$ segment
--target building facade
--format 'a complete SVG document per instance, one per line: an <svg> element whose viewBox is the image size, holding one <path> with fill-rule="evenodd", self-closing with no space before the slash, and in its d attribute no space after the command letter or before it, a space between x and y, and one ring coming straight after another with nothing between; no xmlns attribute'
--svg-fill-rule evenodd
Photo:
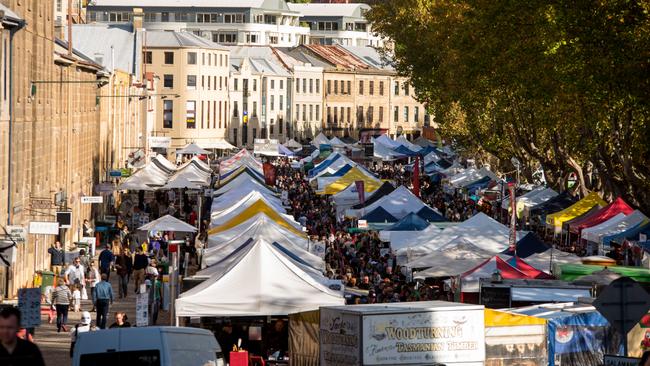
<svg viewBox="0 0 650 366"><path fill-rule="evenodd" d="M3 60L10 63L9 71L2 74L5 95L8 113L0 133L4 140L2 157L2 180L6 195L0 202L0 218L2 225L26 229L33 223L55 221L56 210L71 211L70 227L59 232L58 238L69 248L80 237L81 225L84 219L91 219L91 205L81 203L81 196L93 194L93 189L98 180L97 163L99 159L99 109L96 96L102 83L97 75L102 68L82 54L69 52L65 43L54 38L54 1L30 0L2 0L1 3L25 21L25 26L15 31L13 36L2 44ZM34 229L16 248L15 262L9 267L2 267L0 285L5 296L14 296L18 288L31 285L35 271L49 269L48 247L57 239L57 235L41 234Z"/></svg>
<svg viewBox="0 0 650 366"><path fill-rule="evenodd" d="M152 134L156 136L171 136L171 149L179 149L191 141L208 148L211 142L226 138L230 105L228 92L230 67L230 54L229 50L193 34L186 32L146 31L143 43L143 72L155 74L158 91L155 100L157 113L155 125Z"/></svg>
<svg viewBox="0 0 650 366"><path fill-rule="evenodd" d="M165 0L135 0L131 1L117 0L96 0L87 8L87 18L89 22L113 23L128 23L132 21L134 7L142 8L144 12L144 28L151 30L185 31L194 33L217 43L231 45L270 45L287 47L308 43L310 29L299 21L300 14L290 9L284 1L270 0L199 0L187 1Z"/></svg>
<svg viewBox="0 0 650 366"><path fill-rule="evenodd" d="M372 33L371 26L365 17L365 13L370 10L370 6L366 4L352 4L334 3L330 4L310 3L301 4L295 3L288 3L290 9L301 14L300 20L308 25L310 29L310 43L314 44L329 45L338 44L346 46L364 46L379 47L383 46L383 40L378 36Z"/></svg>

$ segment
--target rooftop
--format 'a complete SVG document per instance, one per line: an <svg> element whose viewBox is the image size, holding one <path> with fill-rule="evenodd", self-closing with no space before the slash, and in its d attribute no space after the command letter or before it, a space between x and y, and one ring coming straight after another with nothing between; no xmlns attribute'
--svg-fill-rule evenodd
<svg viewBox="0 0 650 366"><path fill-rule="evenodd" d="M369 5L360 3L352 4L313 3L302 4L296 3L287 3L288 7L293 11L300 12L303 16L312 17L349 17L364 18L364 12L371 9Z"/></svg>
<svg viewBox="0 0 650 366"><path fill-rule="evenodd" d="M370 68L368 64L362 61L362 60L345 49L336 45L329 46L323 45L312 44L310 45L305 45L305 47L338 68L357 70L365 70Z"/></svg>
<svg viewBox="0 0 650 366"><path fill-rule="evenodd" d="M199 8L255 8L279 10L290 11L285 2L277 0L187 0L94 0L92 7L136 7L149 8L153 7L158 8L172 7Z"/></svg>
<svg viewBox="0 0 650 366"><path fill-rule="evenodd" d="M145 36L146 47L151 48L203 48L219 50L229 50L225 47L189 32L177 31L162 31L154 30L152 31L146 31Z"/></svg>
<svg viewBox="0 0 650 366"><path fill-rule="evenodd" d="M135 51L141 47L141 37L138 37L130 24L108 24L96 23L94 24L77 24L73 25L72 32L74 47L91 57L107 69L111 71L117 69L139 76L139 66L141 53ZM96 41L101 38L101 42Z"/></svg>
<svg viewBox="0 0 650 366"><path fill-rule="evenodd" d="M234 69L238 71L244 59L247 59L254 73L267 74L290 77L291 75L286 68L274 53L271 47L267 46L235 46L233 47L229 47L231 54L231 64L233 65Z"/></svg>

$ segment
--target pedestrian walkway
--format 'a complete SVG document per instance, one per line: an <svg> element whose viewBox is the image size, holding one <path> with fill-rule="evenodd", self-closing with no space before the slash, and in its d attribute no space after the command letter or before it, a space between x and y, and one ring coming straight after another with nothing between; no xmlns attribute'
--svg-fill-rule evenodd
<svg viewBox="0 0 650 366"><path fill-rule="evenodd" d="M35 341L41 350L47 366L64 366L71 365L71 359L69 355L70 339L69 332L65 332L57 333L55 321L51 324L48 324L47 315L43 314L42 319L42 325L36 329ZM135 326L136 316L135 312L136 300L134 290L133 279L129 284L128 296L124 299L119 299L118 294L118 276L113 272L110 277L110 281L116 298L113 304L110 308L107 323L107 327L114 322L114 312L121 311L126 313L131 324ZM71 311L69 317L67 326L69 331L75 324L79 323L81 316L81 312L75 313ZM169 312L161 311L158 320L158 325L169 325L170 321ZM82 301L82 310L87 311L93 309L90 300ZM91 313L93 325L95 324L96 312Z"/></svg>

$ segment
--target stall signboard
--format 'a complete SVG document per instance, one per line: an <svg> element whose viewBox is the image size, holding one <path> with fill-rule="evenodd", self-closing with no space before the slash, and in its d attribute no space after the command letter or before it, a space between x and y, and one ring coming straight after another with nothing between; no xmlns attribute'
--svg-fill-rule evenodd
<svg viewBox="0 0 650 366"><path fill-rule="evenodd" d="M33 221L29 223L29 233L35 235L39 234L48 235L59 235L59 222L45 222Z"/></svg>
<svg viewBox="0 0 650 366"><path fill-rule="evenodd" d="M367 220L360 220L362 219L358 220L358 228L361 229L367 229L369 228Z"/></svg>
<svg viewBox="0 0 650 366"><path fill-rule="evenodd" d="M163 148L165 149L170 148L171 144L171 137L155 136L150 136L148 137L149 147L152 148Z"/></svg>
<svg viewBox="0 0 650 366"><path fill-rule="evenodd" d="M103 196L82 196L81 199L81 203L84 204L103 203Z"/></svg>
<svg viewBox="0 0 650 366"><path fill-rule="evenodd" d="M360 322L361 318L355 314L346 313L335 309L321 308L320 313L320 365L327 366L335 366L360 365L361 323Z"/></svg>
<svg viewBox="0 0 650 366"><path fill-rule="evenodd" d="M417 312L406 314L393 314L371 315L364 316L363 323L364 344L363 349L363 365L429 364L436 363L448 364L458 363L471 364L484 362L485 356L484 314L483 310L471 310L467 311L455 311Z"/></svg>
<svg viewBox="0 0 650 366"><path fill-rule="evenodd" d="M17 225L7 225L5 228L6 232L11 239L12 240L18 243L21 242L25 242L26 240L27 234L27 230L28 229L23 226Z"/></svg>

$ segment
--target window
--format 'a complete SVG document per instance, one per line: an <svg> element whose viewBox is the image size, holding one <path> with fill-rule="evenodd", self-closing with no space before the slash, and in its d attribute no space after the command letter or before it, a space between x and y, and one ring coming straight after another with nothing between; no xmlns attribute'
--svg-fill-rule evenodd
<svg viewBox="0 0 650 366"><path fill-rule="evenodd" d="M409 94L409 90L410 88L408 83L404 83L404 91L406 96L410 95Z"/></svg>
<svg viewBox="0 0 650 366"><path fill-rule="evenodd" d="M145 51L144 54L144 63L147 64L152 64L152 52L150 51Z"/></svg>
<svg viewBox="0 0 650 366"><path fill-rule="evenodd" d="M273 79L271 79L270 82L270 89L274 89L275 87L275 83Z"/></svg>
<svg viewBox="0 0 650 366"><path fill-rule="evenodd" d="M340 107L340 121L342 124L345 120L345 116L344 111L345 113L345 109L344 107Z"/></svg>
<svg viewBox="0 0 650 366"><path fill-rule="evenodd" d="M169 74L165 74L164 77L164 87L167 88L173 88L173 75Z"/></svg>
<svg viewBox="0 0 650 366"><path fill-rule="evenodd" d="M173 128L173 101L171 100L164 100L163 103L163 128Z"/></svg>
<svg viewBox="0 0 650 366"><path fill-rule="evenodd" d="M296 104L296 108L295 109L296 113L296 117L295 118L297 121L300 120L300 105L298 104Z"/></svg>
<svg viewBox="0 0 650 366"><path fill-rule="evenodd" d="M327 123L328 125L332 123L331 118L331 109L328 105L327 110Z"/></svg>
<svg viewBox="0 0 650 366"><path fill-rule="evenodd" d="M327 80L327 93L328 95L331 94L331 80Z"/></svg>
<svg viewBox="0 0 650 366"><path fill-rule="evenodd" d="M284 126L284 122L282 118L279 118L278 120L279 134L283 134Z"/></svg>
<svg viewBox="0 0 650 366"><path fill-rule="evenodd" d="M378 121L379 123L383 123L383 115L384 111L382 106L380 106L379 109Z"/></svg>
<svg viewBox="0 0 650 366"><path fill-rule="evenodd" d="M191 14L184 12L176 12L174 18L175 22L192 22L194 21L194 17L193 14Z"/></svg>
<svg viewBox="0 0 650 366"><path fill-rule="evenodd" d="M274 95L271 95L270 98L270 110L273 111L274 109Z"/></svg>
<svg viewBox="0 0 650 366"><path fill-rule="evenodd" d="M258 129L254 128L252 130L252 135L253 139L256 139L257 137L257 130Z"/></svg>
<svg viewBox="0 0 650 366"><path fill-rule="evenodd" d="M56 0L56 11L58 12L62 12L62 0Z"/></svg>
<svg viewBox="0 0 650 366"><path fill-rule="evenodd" d="M374 115L374 108L373 106L369 106L367 110L367 122L371 124L375 121L373 119Z"/></svg>
<svg viewBox="0 0 650 366"><path fill-rule="evenodd" d="M174 64L174 53L172 52L164 52L164 63L167 64Z"/></svg>
<svg viewBox="0 0 650 366"><path fill-rule="evenodd" d="M320 105L316 105L316 121L319 121L320 119Z"/></svg>
<svg viewBox="0 0 650 366"><path fill-rule="evenodd" d="M351 107L347 107L347 120L350 121L351 121Z"/></svg>
<svg viewBox="0 0 650 366"><path fill-rule="evenodd" d="M234 80L234 91L238 91L238 80L236 77Z"/></svg>
<svg viewBox="0 0 650 366"><path fill-rule="evenodd" d="M244 15L241 13L236 13L234 14L224 14L224 23L243 23L244 21Z"/></svg>
<svg viewBox="0 0 650 366"><path fill-rule="evenodd" d="M340 81L341 94L345 95L346 94L345 87L345 81L343 80Z"/></svg>
<svg viewBox="0 0 650 366"><path fill-rule="evenodd" d="M197 83L196 75L187 75L187 88L190 89L196 89L196 81Z"/></svg>
<svg viewBox="0 0 650 366"><path fill-rule="evenodd" d="M252 112L251 116L253 117L257 117L257 101L253 101L253 105L252 103L253 108L251 114Z"/></svg>
<svg viewBox="0 0 650 366"><path fill-rule="evenodd" d="M384 95L384 82L382 81L380 81L379 86L379 95L382 96Z"/></svg>
<svg viewBox="0 0 650 366"><path fill-rule="evenodd" d="M211 79L209 75L207 78L208 82L207 84L208 88L206 89L211 90Z"/></svg>
<svg viewBox="0 0 650 366"><path fill-rule="evenodd" d="M306 115L307 117L307 109L306 104L303 104L302 107L302 120L305 121L307 120Z"/></svg>
<svg viewBox="0 0 650 366"><path fill-rule="evenodd" d="M213 42L224 43L236 43L237 41L237 33L213 33Z"/></svg>
<svg viewBox="0 0 650 366"><path fill-rule="evenodd" d="M192 129L196 128L196 101L187 101L186 104L186 127Z"/></svg>
<svg viewBox="0 0 650 366"><path fill-rule="evenodd" d="M221 90L223 86L223 79L220 75L219 77L219 89Z"/></svg>
<svg viewBox="0 0 650 366"><path fill-rule="evenodd" d="M351 94L351 82L349 79L347 82L347 88L348 94Z"/></svg>
<svg viewBox="0 0 650 366"><path fill-rule="evenodd" d="M363 81L359 81L359 95L363 95L364 93L364 83Z"/></svg>
<svg viewBox="0 0 650 366"><path fill-rule="evenodd" d="M280 90L284 89L284 81L282 78L279 82L279 88Z"/></svg>
<svg viewBox="0 0 650 366"><path fill-rule="evenodd" d="M399 122L399 107L394 107L394 122Z"/></svg>
<svg viewBox="0 0 650 366"><path fill-rule="evenodd" d="M187 64L192 65L196 65L197 61L197 53L195 52L188 52L187 55Z"/></svg>
<svg viewBox="0 0 650 366"><path fill-rule="evenodd" d="M338 109L337 107L333 107L333 122L335 125L338 124Z"/></svg>
<svg viewBox="0 0 650 366"><path fill-rule="evenodd" d="M320 80L318 79L316 79L316 93L320 93Z"/></svg>
<svg viewBox="0 0 650 366"><path fill-rule="evenodd" d="M204 101L201 101L201 129L205 128L204 127L204 122L205 110ZM208 115L208 128L209 126L209 112L210 110L209 105L209 101L208 103L208 107L207 111Z"/></svg>
<svg viewBox="0 0 650 366"><path fill-rule="evenodd" d="M219 128L222 128L222 103L223 102L219 101L219 110L218 114L219 124Z"/></svg>
<svg viewBox="0 0 650 366"><path fill-rule="evenodd" d="M252 44L257 43L258 43L259 36L258 33L246 33L246 43Z"/></svg>
<svg viewBox="0 0 650 366"><path fill-rule="evenodd" d="M299 93L300 89L299 91L300 87L300 79L298 78L296 78L296 93Z"/></svg>
<svg viewBox="0 0 650 366"><path fill-rule="evenodd" d="M199 23L217 23L218 21L218 14L214 13L198 13L196 22Z"/></svg>
<svg viewBox="0 0 650 366"><path fill-rule="evenodd" d="M282 111L283 109L283 95L280 95L279 98L279 110Z"/></svg>
<svg viewBox="0 0 650 366"><path fill-rule="evenodd" d="M157 13L145 13L144 16L144 22L156 22L157 20Z"/></svg>
<svg viewBox="0 0 650 366"><path fill-rule="evenodd" d="M330 31L334 30L334 31L338 30L339 27L337 22L318 22L318 30L325 31Z"/></svg>
<svg viewBox="0 0 650 366"><path fill-rule="evenodd" d="M169 12L162 12L161 15L161 21L164 22L169 22Z"/></svg>
<svg viewBox="0 0 650 366"><path fill-rule="evenodd" d="M271 119L270 128L270 134L273 135L274 133L274 126L273 119Z"/></svg>
<svg viewBox="0 0 650 366"><path fill-rule="evenodd" d="M129 22L130 20L130 13L128 12L112 12L108 14L109 18L108 20L111 22Z"/></svg>
<svg viewBox="0 0 650 366"><path fill-rule="evenodd" d="M394 95L399 95L399 82L397 81L395 81L394 91Z"/></svg>
<svg viewBox="0 0 650 366"><path fill-rule="evenodd" d="M303 93L306 93L307 91L307 86L306 88L307 83L307 79L302 79L302 85Z"/></svg>
<svg viewBox="0 0 650 366"><path fill-rule="evenodd" d="M374 95L374 81L369 81L369 95Z"/></svg>
<svg viewBox="0 0 650 366"><path fill-rule="evenodd" d="M404 107L404 122L408 122L409 120L409 109L408 107Z"/></svg>
<svg viewBox="0 0 650 366"><path fill-rule="evenodd" d="M338 80L334 80L334 94L338 94Z"/></svg>
<svg viewBox="0 0 650 366"><path fill-rule="evenodd" d="M357 122L358 125L363 125L364 123L363 107L358 105L356 114Z"/></svg>
<svg viewBox="0 0 650 366"><path fill-rule="evenodd" d="M234 101L233 112L233 117L237 117L239 116L238 105L238 101Z"/></svg>
<svg viewBox="0 0 650 366"><path fill-rule="evenodd" d="M414 122L419 122L419 107L415 106L417 107L414 107Z"/></svg>
<svg viewBox="0 0 650 366"><path fill-rule="evenodd" d="M253 79L253 91L257 91L257 79Z"/></svg>

